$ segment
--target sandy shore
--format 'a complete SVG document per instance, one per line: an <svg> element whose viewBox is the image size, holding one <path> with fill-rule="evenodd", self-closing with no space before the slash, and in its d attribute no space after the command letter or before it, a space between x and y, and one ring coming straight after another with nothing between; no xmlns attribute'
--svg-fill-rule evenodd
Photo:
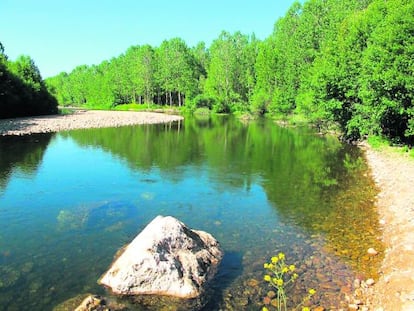
<svg viewBox="0 0 414 311"><path fill-rule="evenodd" d="M0 136L11 135L21 135L38 133L55 132L66 130L86 128L116 127L130 125L164 123L174 121L183 120L181 116L158 113L146 112L102 111L76 111L72 114L66 115L54 115L12 119L0 119Z"/></svg>
<svg viewBox="0 0 414 311"><path fill-rule="evenodd" d="M368 298L370 310L395 311L399 310L414 311L414 160L398 153L386 150L375 151L365 145L367 159L371 169L372 175L380 190L377 200L378 211L383 231L383 239L386 249L381 270L381 276L374 286L372 296Z"/></svg>

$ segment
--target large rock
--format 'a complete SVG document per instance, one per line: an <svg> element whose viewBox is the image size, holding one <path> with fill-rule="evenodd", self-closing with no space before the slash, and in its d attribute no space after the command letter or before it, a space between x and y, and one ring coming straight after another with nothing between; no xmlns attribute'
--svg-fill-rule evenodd
<svg viewBox="0 0 414 311"><path fill-rule="evenodd" d="M222 258L223 253L216 239L208 233L191 229L173 217L157 216L125 249L121 255L114 262L110 268L101 278L98 282L110 288L115 294L130 295L151 294L172 296L182 298L194 298L203 293L206 283L213 277Z"/></svg>

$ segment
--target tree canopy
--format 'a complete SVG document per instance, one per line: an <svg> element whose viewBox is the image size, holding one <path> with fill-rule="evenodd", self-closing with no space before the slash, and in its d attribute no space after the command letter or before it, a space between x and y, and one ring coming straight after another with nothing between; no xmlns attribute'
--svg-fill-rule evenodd
<svg viewBox="0 0 414 311"><path fill-rule="evenodd" d="M57 113L57 100L49 93L37 67L32 59L28 56L20 56L14 61L9 61L4 51L4 48L0 41L0 118L7 118Z"/></svg>
<svg viewBox="0 0 414 311"><path fill-rule="evenodd" d="M382 135L399 142L412 143L414 138L414 109L413 105L414 69L413 57L414 3L408 0L308 0L303 3L296 1L284 16L276 21L272 34L263 41L239 32L231 33L223 31L209 48L202 42L195 47L190 47L180 38L165 40L159 47L143 46L133 46L121 55L98 65L77 67L70 73L62 73L47 80L47 85L62 105L73 105L108 108L130 103L181 106L187 109L206 107L216 112L241 112L282 116L289 115L302 115L322 128L338 125L347 139L358 139L367 135Z"/></svg>

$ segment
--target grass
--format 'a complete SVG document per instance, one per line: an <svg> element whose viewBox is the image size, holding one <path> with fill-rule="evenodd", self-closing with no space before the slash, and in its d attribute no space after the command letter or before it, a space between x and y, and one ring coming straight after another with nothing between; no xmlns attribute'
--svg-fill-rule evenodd
<svg viewBox="0 0 414 311"><path fill-rule="evenodd" d="M379 136L369 136L367 139L368 144L375 150L382 151L386 150L401 154L407 154L412 158L414 159L414 149L413 149L406 145L395 145L391 142L383 137Z"/></svg>
<svg viewBox="0 0 414 311"><path fill-rule="evenodd" d="M174 113L178 113L182 112L183 108L182 106L181 108L174 106L162 105L158 105L153 103L149 104L145 103L146 104L140 104L133 103L129 104L124 104L116 106L111 110L120 111L138 111L157 112Z"/></svg>
<svg viewBox="0 0 414 311"><path fill-rule="evenodd" d="M63 107L59 107L58 110L58 114L61 115L69 115L74 113L74 109Z"/></svg>

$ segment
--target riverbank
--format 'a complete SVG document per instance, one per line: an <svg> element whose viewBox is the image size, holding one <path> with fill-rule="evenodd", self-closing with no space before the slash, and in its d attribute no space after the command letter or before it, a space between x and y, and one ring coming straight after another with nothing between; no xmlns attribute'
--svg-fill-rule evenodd
<svg viewBox="0 0 414 311"><path fill-rule="evenodd" d="M93 128L116 127L132 125L164 123L181 120L184 118L177 115L172 115L160 113L146 112L112 111L105 111L91 110L89 111L79 110L67 115L52 115L10 119L0 119L0 136L13 135L23 135L39 133L56 132L60 131L87 128Z"/></svg>
<svg viewBox="0 0 414 311"><path fill-rule="evenodd" d="M373 288L373 293L368 299L369 310L402 311L414 310L414 193L414 160L408 157L389 150L376 151L368 146L364 145L367 160L372 172L373 177L380 190L377 199L377 204L380 222L383 229L383 239L386 249L381 270L381 276Z"/></svg>

